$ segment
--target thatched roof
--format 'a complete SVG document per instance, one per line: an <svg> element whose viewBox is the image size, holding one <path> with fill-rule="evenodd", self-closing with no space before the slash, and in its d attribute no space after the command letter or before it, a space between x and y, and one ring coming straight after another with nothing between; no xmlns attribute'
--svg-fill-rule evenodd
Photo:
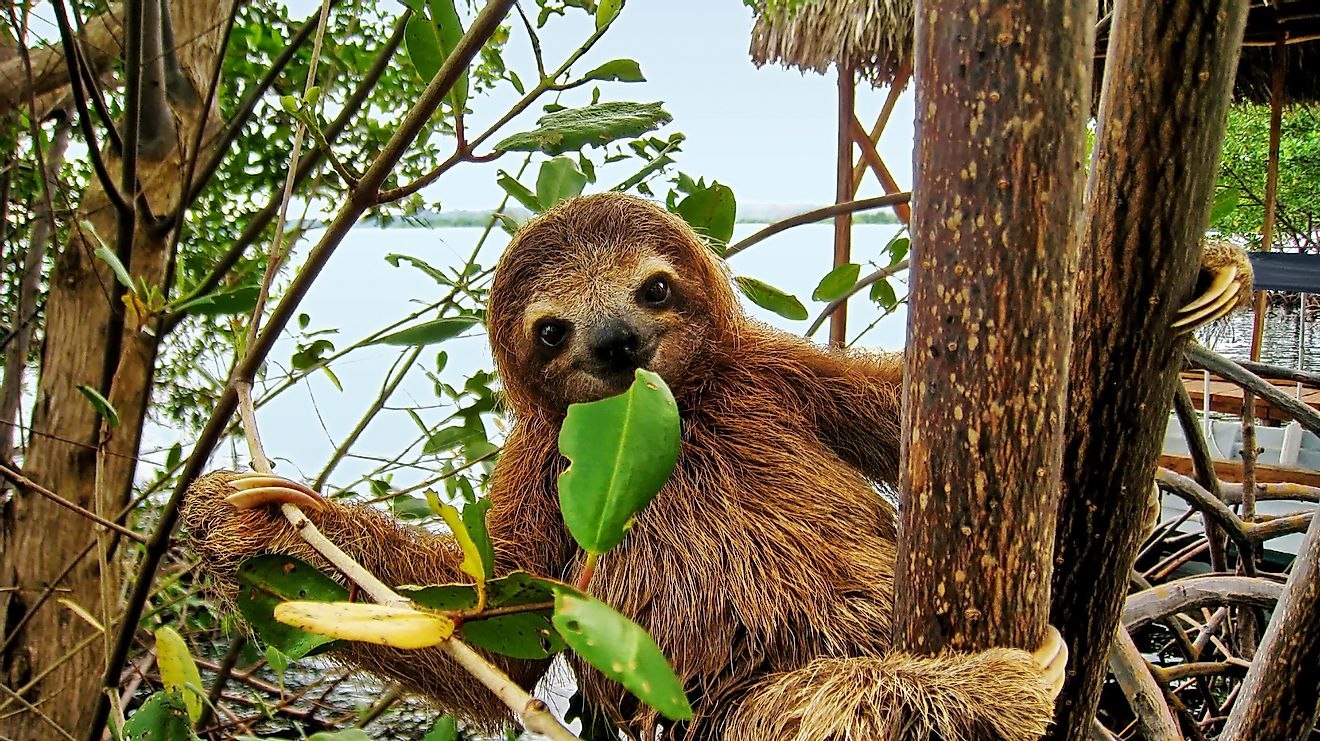
<svg viewBox="0 0 1320 741"><path fill-rule="evenodd" d="M864 78L877 85L887 85L893 81L900 68L912 69L914 15L912 0L815 0L796 4L792 10L784 8L791 3L777 3L759 16L752 32L750 54L757 67L769 62L823 74L833 65L843 64L856 70Z"/></svg>
<svg viewBox="0 0 1320 741"><path fill-rule="evenodd" d="M1270 104L1274 60L1274 46L1281 36L1287 44L1283 104L1312 104L1320 102L1320 6L1313 0L1252 0L1233 92L1235 102ZM1094 82L1098 93L1109 32L1103 17L1113 3L1109 0L1102 0L1100 31L1096 41L1097 57Z"/></svg>

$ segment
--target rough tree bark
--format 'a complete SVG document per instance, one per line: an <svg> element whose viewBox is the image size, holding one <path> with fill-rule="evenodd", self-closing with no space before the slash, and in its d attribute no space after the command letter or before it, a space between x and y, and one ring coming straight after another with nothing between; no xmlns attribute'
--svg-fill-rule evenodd
<svg viewBox="0 0 1320 741"><path fill-rule="evenodd" d="M1320 624L1320 517L1314 517L1309 527L1277 607L1251 665L1221 737L1225 739L1306 739L1320 718L1320 632L1316 626Z"/></svg>
<svg viewBox="0 0 1320 741"><path fill-rule="evenodd" d="M927 0L916 5L917 130L905 402L908 416L903 442L903 527L900 539L895 615L897 640L911 651L932 653L943 649L980 650L1001 645L1035 649L1043 640L1048 608L1054 517L1058 497L1076 253L1074 225L1080 210L1094 3L1086 0L1053 3L977 0Z"/></svg>
<svg viewBox="0 0 1320 741"><path fill-rule="evenodd" d="M1177 0L1155 3L1118 1L1109 45L1082 245L1071 366L1069 411L1051 619L1071 648L1067 683L1059 700L1052 739L1086 739L1141 535L1140 531L1184 344L1170 327L1176 308L1191 296L1221 147L1230 90L1246 16L1247 0Z"/></svg>
<svg viewBox="0 0 1320 741"><path fill-rule="evenodd" d="M140 217L133 232L131 252L117 249L117 212L95 178L79 204L75 223L90 224L91 230L77 228L57 255L50 281L40 374L24 471L28 477L60 495L107 518L114 518L129 500L158 341L125 317L117 284L108 267L92 253L102 242L119 254L134 279L164 289L172 234L156 234ZM96 536L92 524L34 494L19 491L0 516L0 582L19 589L2 595L4 653L0 657L2 680L63 728L74 731L88 723L104 668L104 643L80 617L51 600L34 613L29 607L55 579L69 559ZM137 181L156 217L171 213L185 190L182 179L198 127L215 125L213 111L203 111L200 105L221 52L220 43L233 1L172 0L168 5L179 46L175 51L182 69L197 94L186 100L171 99L168 125L174 129L164 150L137 162ZM120 605L102 603L101 594L119 595L117 568L102 574L94 558L80 562L59 585L60 595L104 620L111 631ZM33 713L7 718L5 732L15 738L45 738L54 729ZM111 401L120 416L119 427L103 429L94 409L77 389L80 384L97 389ZM107 168L117 176L123 163L106 149ZM157 133L143 129L144 141ZM98 472L98 449L104 450Z"/></svg>

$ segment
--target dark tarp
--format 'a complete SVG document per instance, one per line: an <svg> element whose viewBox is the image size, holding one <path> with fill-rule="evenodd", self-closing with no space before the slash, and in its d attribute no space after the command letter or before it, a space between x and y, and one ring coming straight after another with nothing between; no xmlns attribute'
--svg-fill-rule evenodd
<svg viewBox="0 0 1320 741"><path fill-rule="evenodd" d="M1320 254L1307 254L1280 252L1251 252L1249 255L1254 273L1254 289L1320 294Z"/></svg>

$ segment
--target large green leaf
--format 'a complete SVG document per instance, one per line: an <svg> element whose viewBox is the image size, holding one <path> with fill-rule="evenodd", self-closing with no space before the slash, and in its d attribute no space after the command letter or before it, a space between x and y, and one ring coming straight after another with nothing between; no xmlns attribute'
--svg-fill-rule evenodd
<svg viewBox="0 0 1320 741"><path fill-rule="evenodd" d="M603 553L622 541L634 517L654 498L669 477L677 460L680 441L680 425L676 403L666 384L657 374L638 368L634 382L625 393L594 402L570 405L558 438L559 450L571 463L558 479L559 498L563 517L575 540L589 553Z"/></svg>
<svg viewBox="0 0 1320 741"><path fill-rule="evenodd" d="M457 13L453 0L427 0L431 19L435 26L441 48L446 58L450 56L464 35L464 31ZM456 81L450 94L455 110L463 110L468 97L468 76L466 70Z"/></svg>
<svg viewBox="0 0 1320 741"><path fill-rule="evenodd" d="M620 683L643 701L670 719L685 720L692 718L693 713L680 681L662 652L645 630L603 602L565 586L556 586L553 624L571 649L606 676Z"/></svg>
<svg viewBox="0 0 1320 741"><path fill-rule="evenodd" d="M869 294L871 300L881 305L887 310L892 311L897 305L898 301L892 285L887 280L882 278L874 283L871 287Z"/></svg>
<svg viewBox="0 0 1320 741"><path fill-rule="evenodd" d="M745 296L758 305L788 319L797 321L805 320L808 316L805 306L794 296L759 280L744 276L736 276L735 281L740 290Z"/></svg>
<svg viewBox="0 0 1320 741"><path fill-rule="evenodd" d="M833 301L842 297L855 285L860 274L860 265L855 263L846 263L831 270L820 282L813 293L813 300L826 302Z"/></svg>
<svg viewBox="0 0 1320 741"><path fill-rule="evenodd" d="M368 344L378 344L412 346L433 344L452 339L477 323L477 319L470 317L451 317L433 320L380 337Z"/></svg>
<svg viewBox="0 0 1320 741"><path fill-rule="evenodd" d="M329 602L348 600L348 591L341 585L301 560L285 555L261 555L244 561L238 569L237 576L240 586L237 603L240 612L264 643L274 646L287 655L295 659L317 652L328 650L333 639L286 625L274 619L274 610L277 605L290 600L307 600Z"/></svg>
<svg viewBox="0 0 1320 741"><path fill-rule="evenodd" d="M496 151L540 151L550 155L556 155L578 150L585 146L601 146L619 139L636 137L670 122L672 117L662 109L662 103L641 103L617 101L601 103L583 108L567 109L548 114L539 119L537 129L512 135L495 145Z"/></svg>
<svg viewBox="0 0 1320 741"><path fill-rule="evenodd" d="M190 315L199 316L219 316L246 313L250 312L255 305L259 292L259 286L242 286L237 288L218 291L194 298L176 306L174 310Z"/></svg>
<svg viewBox="0 0 1320 741"><path fill-rule="evenodd" d="M195 723L202 713L204 689L198 668L183 638L172 627L162 626L155 631L157 654L157 660L162 682L166 690L179 693L182 697L190 720Z"/></svg>
<svg viewBox="0 0 1320 741"><path fill-rule="evenodd" d="M124 725L122 737L125 741L192 741L198 738L192 731L190 720L183 701L176 691L158 691L150 696L132 715Z"/></svg>
<svg viewBox="0 0 1320 741"><path fill-rule="evenodd" d="M415 11L405 27L405 45L410 59L419 76L427 82L434 77L463 35L463 30L452 0L426 0L424 14L421 0L410 0L406 4ZM463 110L468 94L468 75L464 71L454 84L449 97L455 110Z"/></svg>
<svg viewBox="0 0 1320 741"><path fill-rule="evenodd" d="M587 177L579 168L575 161L565 156L559 156L546 161L540 167L536 184L536 197L543 209L547 209L562 201L580 195L587 182Z"/></svg>
<svg viewBox="0 0 1320 741"><path fill-rule="evenodd" d="M458 630L465 640L475 646L516 658L529 659L543 659L562 651L565 644L550 622L551 610L547 608L535 611L506 614L484 619L474 617L464 619ZM488 598L487 609L551 602L553 598L550 582L523 572L513 572L507 576L487 582ZM473 609L477 603L476 588L469 583L419 587L399 587L398 591L422 606L437 610L456 611Z"/></svg>
<svg viewBox="0 0 1320 741"><path fill-rule="evenodd" d="M690 194L677 204L675 210L689 225L712 241L719 250L726 245L732 236L736 219L736 201L733 191L725 185L714 183L708 187Z"/></svg>

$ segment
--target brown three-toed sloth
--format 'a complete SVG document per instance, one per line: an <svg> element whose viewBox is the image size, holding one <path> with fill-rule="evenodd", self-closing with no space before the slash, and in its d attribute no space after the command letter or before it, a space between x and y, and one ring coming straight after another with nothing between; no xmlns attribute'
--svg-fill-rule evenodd
<svg viewBox="0 0 1320 741"><path fill-rule="evenodd" d="M558 514L556 479L567 463L557 453L556 437L568 405L624 391L639 366L658 372L672 388L682 419L682 449L674 473L619 547L601 557L591 590L648 630L676 668L696 712L692 722L670 726L666 739L1029 739L1041 736L1052 716L1052 689L1034 656L1017 648L921 657L894 650L891 633L897 524L894 505L876 489L898 482L902 357L833 352L751 320L743 313L723 265L684 222L644 199L604 193L562 203L521 228L497 267L486 321L513 426L493 474L489 528L497 548L497 571L523 570L576 581L584 561ZM391 585L461 582L459 551L450 539L399 525L375 509L334 504L309 515L325 534ZM198 481L185 504L184 521L208 568L232 594L236 564L258 552L281 552L324 564L283 521L262 510L237 510L222 500L230 473L218 472ZM498 726L511 718L499 701L436 650L406 651L357 643L341 652L341 659L395 679L476 725ZM588 703L638 738L654 738L658 715L583 662L569 658ZM494 658L525 686L535 682L550 664Z"/></svg>

